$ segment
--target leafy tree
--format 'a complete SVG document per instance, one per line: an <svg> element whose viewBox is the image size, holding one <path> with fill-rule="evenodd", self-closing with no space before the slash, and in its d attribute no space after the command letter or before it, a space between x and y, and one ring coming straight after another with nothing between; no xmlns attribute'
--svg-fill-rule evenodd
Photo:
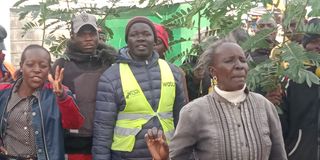
<svg viewBox="0 0 320 160"><path fill-rule="evenodd" d="M314 74L315 73L309 71L309 67L319 67L320 58L320 54L305 51L303 47L295 42L291 42L284 37L284 41L276 47L279 53L273 59L257 65L253 66L249 72L247 82L248 87L253 90L260 87L263 91L267 92L275 89L281 84L284 89L287 82L283 79L290 79L298 83L302 83L306 82L310 87L312 83L316 84L320 84L319 77ZM314 33L320 34L320 26L310 25L305 24L304 20L306 13L306 8L308 5L312 5L319 2L315 0L293 0L286 4L282 26L285 36L291 36L287 34L293 35L297 34ZM318 9L319 5L317 6L312 6L312 10L309 14L309 16L320 16L320 12L313 11ZM293 33L290 28L290 23L293 21L297 22L296 29ZM258 34L257 36L249 39L247 44L251 44L253 39L256 41L262 34Z"/></svg>
<svg viewBox="0 0 320 160"><path fill-rule="evenodd" d="M279 5L280 0L275 3L271 0L260 0L256 1L246 0L195 0L189 2L190 8L179 10L168 19L162 22L165 26L171 29L175 28L186 27L191 29L196 27L198 30L197 41L191 48L184 51L177 56L171 59L172 62L179 60L184 62L183 67L189 70L191 69L190 62L194 62L197 58L204 50L204 46L208 46L208 43L212 43L212 39L208 41L203 41L209 37L225 37L232 31L242 26L241 16L247 13L251 8L257 7L258 3L263 3L264 6L271 5L275 8ZM260 64L252 65L247 80L248 87L252 90L259 88L267 92L275 89L278 85L282 83L283 78L289 78L294 81L300 83L306 82L310 86L312 83L319 84L319 78L313 73L307 70L311 66L319 66L320 55L307 52L297 43L290 43L286 40L283 42L276 47L281 54L277 55L273 60L269 60ZM308 16L320 16L320 2L317 0L289 0L285 6L284 17L282 27L285 33L295 34L314 33L320 33L318 26L309 26L302 23L306 13L306 7L311 6L312 10ZM248 38L244 43L240 43L245 52L249 52L257 48L267 48L268 44L265 40L274 30L265 30L253 36ZM299 21L296 32L288 32L290 23L293 19ZM201 24L206 20L210 23L207 27L206 34L201 34ZM182 38L172 42L171 45L192 40L188 39ZM273 10L266 16L274 15Z"/></svg>
<svg viewBox="0 0 320 160"><path fill-rule="evenodd" d="M190 5L190 7L186 9L180 9L169 18L163 21L162 24L171 29L179 28L184 27L190 29L190 30L196 28L197 30L196 40L194 41L189 38L183 38L171 41L170 45L174 45L178 43L182 43L188 41L193 41L192 47L182 52L176 56L168 61L174 62L178 60L183 62L182 67L189 72L192 66L189 64L195 63L197 58L204 50L203 46L207 46L205 39L213 36L218 37L223 37L227 35L232 31L241 26L241 16L246 13L252 8L256 7L258 2L269 3L269 0L261 0L253 2L250 0L195 0L188 2ZM203 23L207 23L206 30L205 28L204 34L202 30Z"/></svg>
<svg viewBox="0 0 320 160"><path fill-rule="evenodd" d="M33 19L24 24L23 29L22 37L24 37L26 33L33 29L37 28L41 28L42 32L42 45L48 45L51 53L56 56L64 56L62 53L66 46L68 38L62 34L57 34L57 30L66 29L70 31L71 24L71 20L74 14L81 12L85 12L93 14L102 18L98 20L98 25L102 27L102 31L107 33L108 37L106 38L112 38L113 34L112 30L103 25L107 17L111 15L118 16L118 11L115 7L120 0L109 0L107 4L104 6L90 5L86 5L82 7L70 7L78 4L78 0L68 0L64 1L60 0L43 0L35 4L27 5L23 5L28 2L32 2L32 0L20 0L15 3L13 7L17 8L19 15L19 20L23 20L26 16L30 16ZM65 8L61 8L62 4L64 4Z"/></svg>
<svg viewBox="0 0 320 160"><path fill-rule="evenodd" d="M191 69L190 62L195 62L206 46L217 38L225 36L242 25L241 16L260 3L264 4L264 6L271 5L276 8L279 4L279 0L274 5L272 0L259 0L255 1L247 0L194 0L186 2L191 6L186 9L180 9L170 17L162 22L169 30L177 28L185 27L189 29L197 29L197 37L192 46L171 59L172 63L177 60L184 62L183 65L187 70ZM49 45L52 53L57 56L61 56L61 52L65 47L67 38L63 35L58 35L54 34L57 30L66 28L70 30L70 21L73 14L80 11L85 11L102 17L99 23L103 24L105 19L110 15L118 17L118 13L129 8L115 7L120 0L109 0L110 5L100 6L95 5L73 8L70 4L77 4L77 0L68 0L64 1L54 0L43 0L37 4L31 5L23 5L27 0L19 0L14 6L18 8L21 20L28 15L34 19L26 23L23 28L24 32L22 36L30 30L36 27L41 27L43 32L43 44ZM319 78L307 70L310 66L319 66L319 55L306 52L301 46L295 43L289 43L284 39L283 43L278 45L278 49L281 53L273 59L257 65L252 65L247 81L248 87L253 90L258 87L262 88L265 92L271 90L278 86L283 78L287 77L299 83L306 82L310 85L313 83L319 84ZM289 34L320 33L319 27L305 25L302 20L304 19L306 12L305 8L309 6L313 9L307 16L320 16L320 0L288 0L286 5L282 27L285 34ZM245 42L240 43L245 51L250 51L256 48L262 48L268 44L264 40L271 34L272 30L266 30L254 36L248 38ZM171 0L156 1L158 0L139 0L141 4L147 2L147 7L156 8L165 5L170 5L174 2ZM295 32L289 32L289 24L294 19L298 19L298 24ZM192 41L192 38L182 38L170 41L170 45ZM104 28L103 31L107 32L108 38L112 38L114 32L109 28ZM67 4L65 8L60 8L59 4L63 2ZM203 33L201 27L206 22L205 33ZM53 28L49 33L48 28ZM286 67L282 64L290 64ZM206 42L205 39L211 39Z"/></svg>

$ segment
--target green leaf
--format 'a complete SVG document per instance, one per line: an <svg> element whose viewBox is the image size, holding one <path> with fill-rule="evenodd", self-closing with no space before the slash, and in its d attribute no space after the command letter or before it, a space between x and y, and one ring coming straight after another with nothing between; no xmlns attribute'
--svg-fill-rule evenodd
<svg viewBox="0 0 320 160"><path fill-rule="evenodd" d="M308 15L310 17L319 17L320 15L320 1L318 0L309 0L310 5L312 10L310 12Z"/></svg>
<svg viewBox="0 0 320 160"><path fill-rule="evenodd" d="M176 44L180 44L179 43L191 41L191 38L186 39L182 37L182 38L175 40L169 42L169 46L172 46Z"/></svg>
<svg viewBox="0 0 320 160"><path fill-rule="evenodd" d="M32 22L28 22L25 24L24 25L22 28L23 32L22 33L22 37L24 37L26 33L30 30L35 28L38 27L37 23Z"/></svg>
<svg viewBox="0 0 320 160"><path fill-rule="evenodd" d="M28 12L20 12L19 15L19 20L21 20L25 19L25 17L30 13Z"/></svg>
<svg viewBox="0 0 320 160"><path fill-rule="evenodd" d="M270 36L271 33L275 31L272 29L266 29L264 30L263 30L258 33L245 41L241 46L242 47L244 51L248 51L253 50L259 48L269 48L269 44L266 40L267 37Z"/></svg>
<svg viewBox="0 0 320 160"><path fill-rule="evenodd" d="M181 9L180 12L184 15L188 14L187 13L185 10Z"/></svg>
<svg viewBox="0 0 320 160"><path fill-rule="evenodd" d="M319 77L313 73L312 72L308 73L309 75L310 81L315 84L319 85L320 83Z"/></svg>
<svg viewBox="0 0 320 160"><path fill-rule="evenodd" d="M13 7L17 7L23 3L29 1L27 0L18 0L13 6Z"/></svg>

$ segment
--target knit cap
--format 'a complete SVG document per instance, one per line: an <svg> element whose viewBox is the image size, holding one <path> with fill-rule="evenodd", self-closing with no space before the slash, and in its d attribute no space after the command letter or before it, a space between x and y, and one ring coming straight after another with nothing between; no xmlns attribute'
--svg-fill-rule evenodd
<svg viewBox="0 0 320 160"><path fill-rule="evenodd" d="M125 38L126 44L128 40L128 36L129 30L133 24L138 23L144 23L150 26L150 28L151 28L154 35L154 39L155 43L157 40L157 36L154 25L148 18L141 16L137 16L133 18L132 18L128 23L125 30Z"/></svg>
<svg viewBox="0 0 320 160"><path fill-rule="evenodd" d="M158 24L154 24L157 34L157 37L161 39L164 44L164 46L167 48L165 49L169 49L168 38L168 34L164 27L164 26Z"/></svg>

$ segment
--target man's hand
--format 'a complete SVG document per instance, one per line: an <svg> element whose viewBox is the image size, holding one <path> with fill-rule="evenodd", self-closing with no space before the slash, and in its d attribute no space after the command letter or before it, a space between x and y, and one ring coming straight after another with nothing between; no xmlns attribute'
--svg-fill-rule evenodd
<svg viewBox="0 0 320 160"><path fill-rule="evenodd" d="M280 105L280 104L282 100L282 96L283 92L282 93L281 85L280 85L274 90L269 92L264 96L275 105Z"/></svg>
<svg viewBox="0 0 320 160"><path fill-rule="evenodd" d="M61 67L57 66L55 71L55 75L54 77L50 74L49 73L48 78L49 82L53 85L53 91L56 95L57 96L59 97L63 95L64 90L63 89L62 83L64 72L64 68L59 68Z"/></svg>
<svg viewBox="0 0 320 160"><path fill-rule="evenodd" d="M147 144L149 151L151 154L153 158L153 160L168 160L169 156L169 148L167 143L166 142L166 138L162 130L156 129L158 128L153 127L153 128L148 130L148 131L145 135L145 140Z"/></svg>

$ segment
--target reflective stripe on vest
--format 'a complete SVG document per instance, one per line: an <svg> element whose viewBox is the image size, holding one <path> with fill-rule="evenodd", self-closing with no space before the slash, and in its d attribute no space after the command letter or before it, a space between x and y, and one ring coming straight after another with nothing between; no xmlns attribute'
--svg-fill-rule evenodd
<svg viewBox="0 0 320 160"><path fill-rule="evenodd" d="M128 64L120 63L119 68L122 87L123 92L126 103L124 110L119 112L117 119L116 125L114 130L113 141L111 148L112 150L121 151L125 151L132 152L135 142L135 137L141 130L143 125L147 123L150 119L156 116L160 122L165 135L168 141L172 138L174 132L173 113L172 114L175 97L175 82L173 74L168 64L163 60L159 58L158 63L160 68L161 80L161 93L158 107L157 112L154 112L151 106L145 96L133 74Z"/></svg>

